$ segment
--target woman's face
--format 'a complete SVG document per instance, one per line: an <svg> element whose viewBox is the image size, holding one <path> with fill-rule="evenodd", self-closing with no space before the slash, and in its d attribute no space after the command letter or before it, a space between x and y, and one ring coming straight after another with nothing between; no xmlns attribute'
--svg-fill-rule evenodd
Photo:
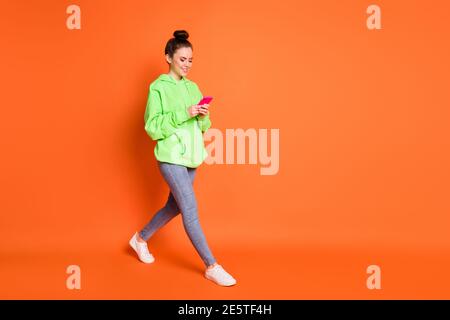
<svg viewBox="0 0 450 320"><path fill-rule="evenodd" d="M192 56L192 49L189 47L182 47L175 51L175 52L172 60L167 54L166 57L167 61L170 63L170 67L171 71L178 75L178 76L183 77L187 75L192 66L193 57Z"/></svg>

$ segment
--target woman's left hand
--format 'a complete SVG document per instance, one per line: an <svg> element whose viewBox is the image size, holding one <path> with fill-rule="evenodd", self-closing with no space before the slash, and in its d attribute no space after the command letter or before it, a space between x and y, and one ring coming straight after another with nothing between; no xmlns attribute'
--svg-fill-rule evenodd
<svg viewBox="0 0 450 320"><path fill-rule="evenodd" d="M209 114L209 104L203 104L203 106L202 104L198 110L199 110L199 117L202 118L205 116Z"/></svg>

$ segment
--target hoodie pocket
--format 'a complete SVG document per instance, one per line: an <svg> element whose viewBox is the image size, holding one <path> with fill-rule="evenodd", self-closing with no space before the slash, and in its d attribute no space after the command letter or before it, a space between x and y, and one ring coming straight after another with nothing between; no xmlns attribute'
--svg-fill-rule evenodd
<svg viewBox="0 0 450 320"><path fill-rule="evenodd" d="M181 146L180 154L183 155L185 154L186 150L186 146L182 139L177 133L175 130L174 135L177 137L179 145Z"/></svg>

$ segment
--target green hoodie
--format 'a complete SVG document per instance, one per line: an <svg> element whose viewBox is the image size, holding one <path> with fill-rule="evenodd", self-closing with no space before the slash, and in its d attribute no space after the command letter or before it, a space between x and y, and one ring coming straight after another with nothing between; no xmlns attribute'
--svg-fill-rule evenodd
<svg viewBox="0 0 450 320"><path fill-rule="evenodd" d="M203 162L207 156L207 152L203 140L203 134L211 125L211 121L208 115L203 116L203 120L199 115L193 117L190 116L187 110L190 106L197 104L203 96L196 83L182 76L181 80L176 80L171 76L167 74L162 74L150 84L148 98L144 118L145 126L145 130L152 139L157 141L154 151L156 159L162 162L168 162L194 168L199 166Z"/></svg>

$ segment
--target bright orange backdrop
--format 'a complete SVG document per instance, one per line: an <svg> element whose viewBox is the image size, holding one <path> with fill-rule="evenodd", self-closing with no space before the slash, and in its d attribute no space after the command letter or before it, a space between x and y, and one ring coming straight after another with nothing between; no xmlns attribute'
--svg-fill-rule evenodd
<svg viewBox="0 0 450 320"><path fill-rule="evenodd" d="M1 142L0 298L209 298L450 298L449 167L449 117L450 29L447 17L450 7L448 1L285 0L281 1L130 1L76 0L81 9L81 30L66 29L66 8L72 1L2 0L0 9L2 113ZM143 119L149 84L160 74L169 71L164 59L164 46L175 29L187 29L194 47L194 66L188 77L196 82L204 94L216 97L210 108L213 129L280 129L280 170L275 176L259 175L261 164L201 165L194 181L202 227L218 260L237 278L238 286L223 289L201 278L203 265L184 232L180 215L148 241L157 261L152 266L140 264L127 246L128 239L165 203L169 190L156 166L153 153L154 143L145 133ZM367 265L378 264L382 270L382 290L372 292L365 287ZM78 264L82 272L82 291L70 291L65 286L67 265ZM382 30L366 29L366 8L373 3L381 7Z"/></svg>

